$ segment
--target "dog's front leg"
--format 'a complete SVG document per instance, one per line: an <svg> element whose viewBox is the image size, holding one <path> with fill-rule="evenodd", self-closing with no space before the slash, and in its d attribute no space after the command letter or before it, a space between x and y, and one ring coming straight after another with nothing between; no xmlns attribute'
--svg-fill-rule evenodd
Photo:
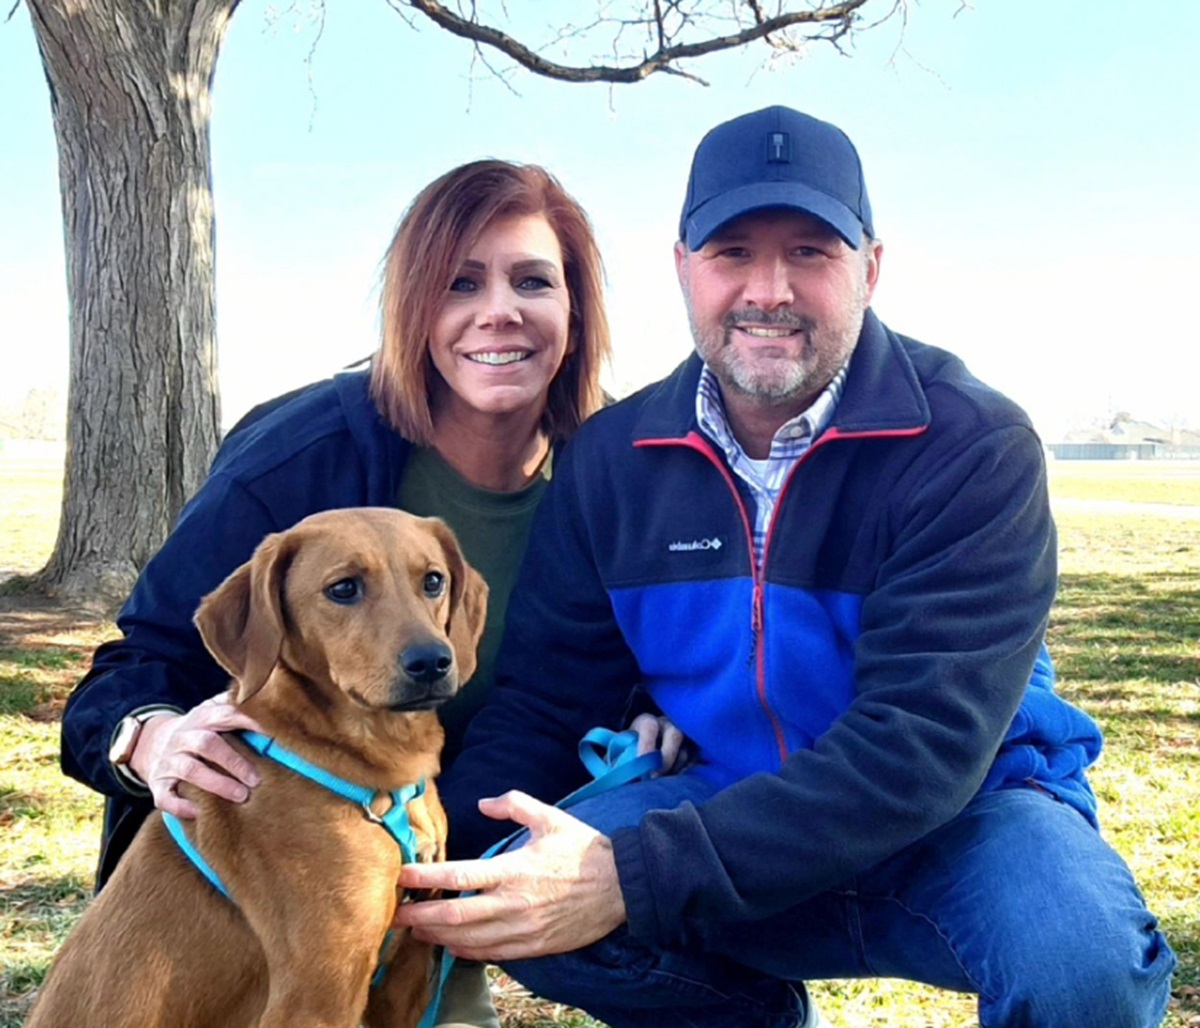
<svg viewBox="0 0 1200 1028"><path fill-rule="evenodd" d="M433 964L433 948L427 944L417 942L406 935L400 942L392 956L383 979L370 990L367 1009L363 1022L366 1028L416 1028L432 997L432 987L435 971Z"/></svg>
<svg viewBox="0 0 1200 1028"><path fill-rule="evenodd" d="M323 960L309 954L286 965L270 961L270 988L266 1007L259 1023L260 1028L358 1028L366 1007L370 979L374 969L374 960L364 953L352 957L342 954L325 954Z"/></svg>
<svg viewBox="0 0 1200 1028"><path fill-rule="evenodd" d="M235 883L230 865L229 889L258 939L267 964L269 984L267 1000L260 1024L264 1028L355 1028L361 1022L382 942L393 917L400 856L393 839L349 805L339 800L311 814L320 830L290 833L285 841L266 849L258 838L243 836L238 869L242 875Z"/></svg>

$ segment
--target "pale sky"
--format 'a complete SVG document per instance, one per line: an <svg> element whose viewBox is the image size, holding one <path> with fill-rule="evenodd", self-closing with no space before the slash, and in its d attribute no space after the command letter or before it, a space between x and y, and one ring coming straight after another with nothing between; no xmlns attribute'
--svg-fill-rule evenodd
<svg viewBox="0 0 1200 1028"><path fill-rule="evenodd" d="M226 424L260 400L333 371L376 347L378 263L405 205L425 182L462 161L491 155L545 164L590 211L605 255L616 353L611 388L622 394L669 371L691 348L671 256L691 152L705 131L719 121L774 103L788 104L842 126L860 149L885 258L874 308L893 329L959 353L978 375L1027 407L1046 440L1117 410L1200 428L1200 336L1188 304L1200 272L1200 3L1167 3L1138 18L1119 0L926 0L913 6L906 29L896 20L861 36L847 56L819 46L792 64L764 69L762 48L691 65L710 88L663 76L634 87L553 84L517 70L506 87L473 62L469 45L421 22L413 29L382 0L329 0L323 34L309 18L290 14L273 21L263 0L244 0L233 20L217 69L213 129L221 383ZM47 91L26 9L19 5L0 31L0 340L5 361L0 399L67 382L67 323L56 158ZM510 13L595 10L591 0L507 0Z"/></svg>

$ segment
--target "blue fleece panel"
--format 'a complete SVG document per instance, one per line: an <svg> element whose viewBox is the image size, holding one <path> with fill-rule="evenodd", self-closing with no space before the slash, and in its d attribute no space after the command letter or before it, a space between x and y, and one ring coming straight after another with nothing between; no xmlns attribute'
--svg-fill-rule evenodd
<svg viewBox="0 0 1200 1028"><path fill-rule="evenodd" d="M1097 759L1101 750L1101 737L1095 722L1081 711L1062 700L1054 691L1054 670L1050 655L1043 645L1021 705L983 785L983 791L1019 785L1034 781L1081 811L1093 824L1097 824L1097 803L1083 770Z"/></svg>
<svg viewBox="0 0 1200 1028"><path fill-rule="evenodd" d="M811 594L792 588L769 586L765 589L762 675L760 670L753 617L753 580L741 578L614 590L610 594L615 617L644 675L643 684L660 708L691 738L710 740L701 754L700 774L722 786L759 771L778 768L784 759L779 732L788 753L811 747L853 699L853 648L859 603L856 598L826 591ZM705 631L705 626L743 623L744 632Z"/></svg>

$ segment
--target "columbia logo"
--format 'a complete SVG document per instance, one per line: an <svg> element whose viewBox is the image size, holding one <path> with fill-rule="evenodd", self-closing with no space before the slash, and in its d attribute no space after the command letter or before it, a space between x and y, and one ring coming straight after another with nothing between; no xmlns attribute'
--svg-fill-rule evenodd
<svg viewBox="0 0 1200 1028"><path fill-rule="evenodd" d="M688 541L678 541L670 543L668 549L672 552L682 552L706 550L718 550L724 546L720 538L715 537L711 539L704 539Z"/></svg>

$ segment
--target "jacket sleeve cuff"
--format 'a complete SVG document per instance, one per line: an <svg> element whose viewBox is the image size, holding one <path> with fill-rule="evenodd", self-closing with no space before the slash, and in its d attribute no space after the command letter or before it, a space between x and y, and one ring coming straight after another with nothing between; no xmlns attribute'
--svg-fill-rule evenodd
<svg viewBox="0 0 1200 1028"><path fill-rule="evenodd" d="M651 886L649 869L646 863L639 830L635 828L624 828L616 831L612 836L613 854L626 911L628 930L632 936L644 942L661 944L663 932Z"/></svg>

